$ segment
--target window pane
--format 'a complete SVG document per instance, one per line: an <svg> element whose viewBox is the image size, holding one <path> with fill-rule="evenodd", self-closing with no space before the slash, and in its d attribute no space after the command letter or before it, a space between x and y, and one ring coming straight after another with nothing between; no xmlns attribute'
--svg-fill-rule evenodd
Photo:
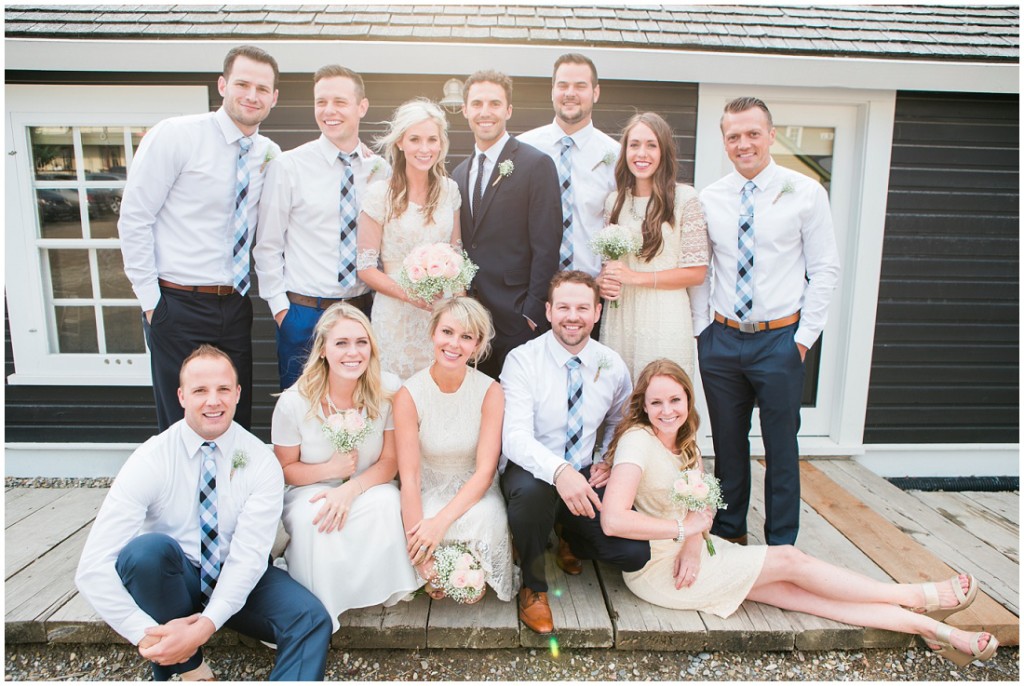
<svg viewBox="0 0 1024 686"><path fill-rule="evenodd" d="M835 132L835 128L780 124L776 124L777 137L770 150L772 157L779 165L799 172L820 182L826 190L830 190Z"/></svg>
<svg viewBox="0 0 1024 686"><path fill-rule="evenodd" d="M148 131L148 127L133 127L129 130L131 131L132 145L132 150L137 150L140 143L144 134Z"/></svg>
<svg viewBox="0 0 1024 686"><path fill-rule="evenodd" d="M78 191L73 189L36 189L36 194L39 229L39 235L43 238L83 238Z"/></svg>
<svg viewBox="0 0 1024 686"><path fill-rule="evenodd" d="M96 250L99 274L101 298L124 298L135 299L135 295L124 271L123 259L121 251L117 249L104 250Z"/></svg>
<svg viewBox="0 0 1024 686"><path fill-rule="evenodd" d="M88 210L90 221L90 233L92 238L118 238L117 225L123 192L123 189L106 189L88 188L87 193Z"/></svg>
<svg viewBox="0 0 1024 686"><path fill-rule="evenodd" d="M124 132L122 127L82 127L80 131L82 140L83 160L87 180L124 181L126 171L124 141Z"/></svg>
<svg viewBox="0 0 1024 686"><path fill-rule="evenodd" d="M93 295L87 250L48 249L52 285L54 298L91 298Z"/></svg>
<svg viewBox="0 0 1024 686"><path fill-rule="evenodd" d="M55 311L58 334L58 353L99 353L94 307L56 306Z"/></svg>
<svg viewBox="0 0 1024 686"><path fill-rule="evenodd" d="M102 311L105 331L107 353L145 353L143 330L141 322L141 310L137 307L104 307Z"/></svg>
<svg viewBox="0 0 1024 686"><path fill-rule="evenodd" d="M71 127L48 126L46 127L30 127L29 131L34 169L37 180L76 180L76 167L72 131Z"/></svg>

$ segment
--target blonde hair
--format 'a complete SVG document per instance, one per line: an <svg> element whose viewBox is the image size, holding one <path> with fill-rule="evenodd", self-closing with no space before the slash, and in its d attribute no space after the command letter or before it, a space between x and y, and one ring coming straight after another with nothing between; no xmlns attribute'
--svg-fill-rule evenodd
<svg viewBox="0 0 1024 686"><path fill-rule="evenodd" d="M384 134L375 140L376 147L384 154L392 169L389 185L387 207L384 223L403 214L408 208L409 203L405 153L397 147L399 143L411 127L426 121L433 121L438 127L441 146L437 160L428 172L428 184L427 199L422 209L427 225L434 224L434 213L437 209L447 176L445 162L449 147L448 124L443 110L427 98L417 98L401 104L395 111Z"/></svg>
<svg viewBox="0 0 1024 686"><path fill-rule="evenodd" d="M435 304L428 328L430 335L433 336L439 324L440 319L444 314L448 313L464 328L478 340L477 347L471 360L475 364L484 359L489 355L495 332L490 313L475 299L464 296L457 296L439 302Z"/></svg>
<svg viewBox="0 0 1024 686"><path fill-rule="evenodd" d="M654 431L645 408L645 396L651 381L658 376L664 376L678 383L684 390L688 405L688 416L678 430L675 439L675 447L682 457L682 469L689 469L696 466L700 457L700 453L696 442L700 419L695 406L695 396L692 382L684 370L676 363L668 359L662 358L649 363L640 373L635 386L622 411L623 416L614 433L604 460L610 465L613 464L614 455L621 437L628 431L636 427L640 427L652 432Z"/></svg>
<svg viewBox="0 0 1024 686"><path fill-rule="evenodd" d="M356 409L365 409L369 419L377 419L381 414L383 404L390 399L391 394L383 388L379 348L369 320L359 309L347 303L341 302L333 305L324 312L315 326L312 349L296 385L298 392L309 404L308 418L315 417L320 402L326 397L329 387L329 364L325 357L326 336L340 320L349 320L357 322L365 329L371 350L367 368L357 382L353 398Z"/></svg>

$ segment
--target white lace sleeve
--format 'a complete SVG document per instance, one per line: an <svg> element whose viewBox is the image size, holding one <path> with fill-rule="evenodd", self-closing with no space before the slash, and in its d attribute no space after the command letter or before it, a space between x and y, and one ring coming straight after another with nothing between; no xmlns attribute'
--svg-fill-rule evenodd
<svg viewBox="0 0 1024 686"><path fill-rule="evenodd" d="M360 249L357 254L357 270L371 269L380 267L379 261L380 255L379 251L375 249Z"/></svg>
<svg viewBox="0 0 1024 686"><path fill-rule="evenodd" d="M682 207L679 217L678 224L681 230L680 254L677 266L681 268L708 265L709 261L709 253L707 223L698 197L694 194L686 200Z"/></svg>

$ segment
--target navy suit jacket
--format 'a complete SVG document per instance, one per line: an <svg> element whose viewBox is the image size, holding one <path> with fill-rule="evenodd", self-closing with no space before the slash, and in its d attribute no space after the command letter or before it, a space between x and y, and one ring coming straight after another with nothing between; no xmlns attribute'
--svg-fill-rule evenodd
<svg viewBox="0 0 1024 686"><path fill-rule="evenodd" d="M473 157L462 162L452 173L462 195L460 222L463 244L469 256L480 268L473 282L471 291L492 314L497 337L517 345L548 329L545 308L548 285L558 266L562 232L561 201L556 167L550 156L510 136L485 186L480 206L474 214L470 209L469 175ZM512 173L499 179L499 164L510 159L514 166ZM531 332L523 314L537 324L537 332Z"/></svg>

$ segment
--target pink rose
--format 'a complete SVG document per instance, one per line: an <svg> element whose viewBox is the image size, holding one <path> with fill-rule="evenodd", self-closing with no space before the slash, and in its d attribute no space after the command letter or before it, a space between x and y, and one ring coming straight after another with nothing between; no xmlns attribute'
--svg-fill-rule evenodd
<svg viewBox="0 0 1024 686"><path fill-rule="evenodd" d="M473 573L467 570L457 569L451 574L449 582L453 588L465 588L468 584L468 575Z"/></svg>
<svg viewBox="0 0 1024 686"><path fill-rule="evenodd" d="M459 265L455 264L454 260L448 260L445 265L444 270L443 276L449 279L453 279L458 276L460 270Z"/></svg>
<svg viewBox="0 0 1024 686"><path fill-rule="evenodd" d="M431 277L438 277L443 275L445 269L443 261L438 260L429 262L426 269L426 273Z"/></svg>
<svg viewBox="0 0 1024 686"><path fill-rule="evenodd" d="M407 268L407 275L412 282L418 282L425 278L427 272L422 267L416 264Z"/></svg>
<svg viewBox="0 0 1024 686"><path fill-rule="evenodd" d="M468 553L463 553L459 559L455 563L455 569L467 570L471 569L475 561L472 555Z"/></svg>
<svg viewBox="0 0 1024 686"><path fill-rule="evenodd" d="M429 245L420 245L413 249L413 250L410 254L416 264L421 265L425 264L428 258L430 247Z"/></svg>
<svg viewBox="0 0 1024 686"><path fill-rule="evenodd" d="M702 481L693 486L693 494L696 498L701 499L705 498L708 494L708 486Z"/></svg>
<svg viewBox="0 0 1024 686"><path fill-rule="evenodd" d="M342 413L335 413L326 418L326 422L332 429L339 430L343 429L345 419Z"/></svg>
<svg viewBox="0 0 1024 686"><path fill-rule="evenodd" d="M466 573L466 586L475 589L480 589L483 587L485 580L484 570L478 569L476 570L471 570Z"/></svg>
<svg viewBox="0 0 1024 686"><path fill-rule="evenodd" d="M344 430L351 433L359 432L365 428L365 421L360 413L354 410L350 410L343 413L344 416L342 424L343 431Z"/></svg>
<svg viewBox="0 0 1024 686"><path fill-rule="evenodd" d="M688 481L684 478L680 478L675 480L673 484L673 488L674 492L684 496L690 494L690 487Z"/></svg>

